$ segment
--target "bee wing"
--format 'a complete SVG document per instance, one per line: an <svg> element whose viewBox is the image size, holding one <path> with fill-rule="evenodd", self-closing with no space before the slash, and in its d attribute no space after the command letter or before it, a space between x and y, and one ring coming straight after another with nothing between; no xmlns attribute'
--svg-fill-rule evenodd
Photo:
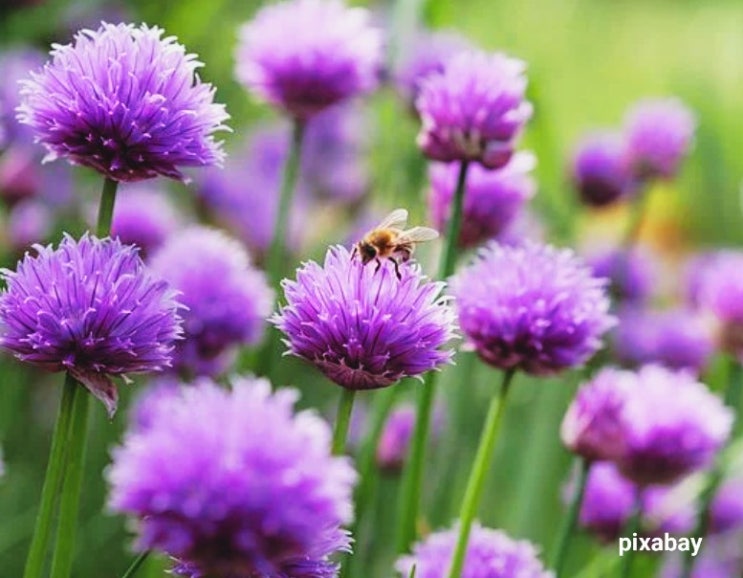
<svg viewBox="0 0 743 578"><path fill-rule="evenodd" d="M430 241L439 237L439 233L435 230L427 227L417 226L401 233L396 241L401 242L408 242L417 243Z"/></svg>
<svg viewBox="0 0 743 578"><path fill-rule="evenodd" d="M389 228L402 230L406 227L408 216L408 211L405 209L396 209L383 219L376 228L379 229L385 229Z"/></svg>

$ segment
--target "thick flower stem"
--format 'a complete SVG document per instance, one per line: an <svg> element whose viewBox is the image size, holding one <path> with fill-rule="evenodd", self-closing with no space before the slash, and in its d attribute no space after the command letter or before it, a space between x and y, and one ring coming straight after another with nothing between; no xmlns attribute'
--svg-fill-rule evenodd
<svg viewBox="0 0 743 578"><path fill-rule="evenodd" d="M710 474L700 497L700 505L694 530L690 536L697 537L703 537L707 535L710 516L710 510L712 502L724 478L723 466L718 462ZM740 424L740 418L738 414L743 386L743 369L737 359L731 357L729 361L728 382L725 394L725 403L736 413L736 419L734 429L738 431ZM685 555L681 578L690 578L694 567L695 559L689 550Z"/></svg>
<svg viewBox="0 0 743 578"><path fill-rule="evenodd" d="M57 497L64 475L66 463L66 451L68 447L67 439L74 401L77 394L84 395L82 389L73 378L67 375L65 381L58 415L53 434L50 456L45 476L39 510L35 528L24 572L23 578L42 578L51 533Z"/></svg>
<svg viewBox="0 0 743 578"><path fill-rule="evenodd" d="M64 480L60 501L60 509L56 543L52 563L51 578L69 578L74 557L75 539L82 481L86 444L86 436L88 420L89 395L79 386L80 391L74 398L67 442L68 446L66 463L67 469Z"/></svg>
<svg viewBox="0 0 743 578"><path fill-rule="evenodd" d="M557 544L553 554L552 565L556 578L560 578L562 575L564 564L567 557L572 536L576 526L587 483L590 466L589 462L582 458L577 458L579 470L577 484L569 508L564 517Z"/></svg>
<svg viewBox="0 0 743 578"><path fill-rule="evenodd" d="M642 488L637 488L635 498L635 503L632 515L626 526L624 534L625 537L632 538L635 533L639 532L642 515ZM620 578L631 578L631 569L635 553L634 549L629 549L623 556L619 574Z"/></svg>
<svg viewBox="0 0 743 578"><path fill-rule="evenodd" d="M401 486L399 529L397 551L401 553L405 552L416 537L416 527L423 485L425 454L436 390L437 372L428 372L420 389L417 405L415 427ZM456 262L458 240L461 227L468 163L464 160L460 166L450 219L448 220L446 242L440 263L439 279L445 280L453 274Z"/></svg>
<svg viewBox="0 0 743 578"><path fill-rule="evenodd" d="M305 125L304 121L296 119L292 128L291 141L287 159L283 171L281 187L279 194L279 203L274 226L274 232L267 259L266 267L273 286L277 288L282 278L284 267L284 256L289 216L293 198L298 178L301 156L301 150Z"/></svg>
<svg viewBox="0 0 743 578"><path fill-rule="evenodd" d="M122 578L133 578L141 566L147 559L151 552L150 550L145 550L144 552L140 553L123 575Z"/></svg>
<svg viewBox="0 0 743 578"><path fill-rule="evenodd" d="M110 235L114 208L118 186L118 182L107 178L104 181L99 209L96 234L100 239Z"/></svg>
<svg viewBox="0 0 743 578"><path fill-rule="evenodd" d="M347 436L351 418L356 392L357 391L343 388L336 417L335 429L333 433L332 448L333 455L343 455L345 452Z"/></svg>
<svg viewBox="0 0 743 578"><path fill-rule="evenodd" d="M514 374L513 369L504 373L503 380L500 390L493 395L481 436L475 459L466 488L459 519L459 533L448 574L448 578L460 578L467 549L470 531L478 509L485 481L496 445L498 435L503 419L508 394Z"/></svg>

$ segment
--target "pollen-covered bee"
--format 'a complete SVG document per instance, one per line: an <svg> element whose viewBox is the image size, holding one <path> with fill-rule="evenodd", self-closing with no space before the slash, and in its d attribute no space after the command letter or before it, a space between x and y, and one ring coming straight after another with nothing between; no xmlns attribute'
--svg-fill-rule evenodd
<svg viewBox="0 0 743 578"><path fill-rule="evenodd" d="M381 266L381 259L390 259L394 264L397 277L401 279L399 265L409 260L414 252L415 244L432 240L438 237L438 231L427 227L415 227L404 231L408 217L408 211L404 209L396 209L355 245L353 254L359 253L364 265L375 259L377 263L375 273Z"/></svg>

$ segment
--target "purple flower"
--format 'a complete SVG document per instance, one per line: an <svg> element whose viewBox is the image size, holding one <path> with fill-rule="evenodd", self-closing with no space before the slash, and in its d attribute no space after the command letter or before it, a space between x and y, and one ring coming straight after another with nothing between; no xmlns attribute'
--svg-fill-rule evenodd
<svg viewBox="0 0 743 578"><path fill-rule="evenodd" d="M21 104L19 82L28 76L29 70L36 69L43 65L44 61L43 55L36 50L25 48L18 48L0 53L0 78L4 79L0 86L0 124L5 130L6 144L13 146L24 146L32 143L33 137L31 130L17 121L15 109Z"/></svg>
<svg viewBox="0 0 743 578"><path fill-rule="evenodd" d="M239 243L218 231L203 227L193 226L174 235L152 257L150 267L180 292L180 300L188 309L183 313L185 340L177 345L174 363L177 369L203 374L219 373L224 368L218 362L225 353L239 345L254 345L261 339L266 319L271 312L273 303L273 293L268 285L264 274L251 266L247 253Z"/></svg>
<svg viewBox="0 0 743 578"><path fill-rule="evenodd" d="M170 366L174 343L181 335L180 306L168 285L145 268L134 247L122 245L119 240L99 239L86 234L78 241L67 235L57 248L34 246L35 255L27 254L14 272L7 270L0 272L8 287L0 295L0 346L23 361L50 371L67 371L105 404L110 414L116 410L117 392L111 376L157 371Z"/></svg>
<svg viewBox="0 0 743 578"><path fill-rule="evenodd" d="M739 475L726 480L721 484L711 503L709 515L709 522L708 526L710 533L725 533L743 530L743 478Z"/></svg>
<svg viewBox="0 0 743 578"><path fill-rule="evenodd" d="M583 203L590 206L602 207L612 203L629 193L632 183L628 164L626 159L624 143L619 135L601 132L587 135L581 140L573 154L571 166L571 180Z"/></svg>
<svg viewBox="0 0 743 578"><path fill-rule="evenodd" d="M717 253L705 267L699 289L699 307L708 312L716 319L719 327L717 338L719 346L725 351L743 359L743 251L731 251Z"/></svg>
<svg viewBox="0 0 743 578"><path fill-rule="evenodd" d="M518 153L500 170L489 170L478 165L471 166L468 171L464 197L462 225L458 242L461 247L472 247L499 236L516 218L525 204L536 193L536 183L530 174L536 163L534 156L529 153ZM431 185L428 201L430 219L436 229L445 230L448 222L460 167L455 163L433 163L429 171Z"/></svg>
<svg viewBox="0 0 743 578"><path fill-rule="evenodd" d="M370 12L361 8L349 8L339 0L291 0L265 7L241 29L237 57L236 74L239 81L260 98L283 109L290 115L299 119L306 119L330 106L376 88L382 67L382 37L380 31L370 25Z"/></svg>
<svg viewBox="0 0 743 578"><path fill-rule="evenodd" d="M16 144L5 150L0 158L0 196L7 205L11 206L24 200L35 198L50 206L54 206L60 210L69 210L74 207L73 182L70 167L66 165L54 164L41 164L41 157L37 154L36 147L32 147L26 143Z"/></svg>
<svg viewBox="0 0 743 578"><path fill-rule="evenodd" d="M395 408L388 417L380 436L376 451L376 462L379 468L386 472L397 473L401 471L408 453L408 449L414 431L416 416L415 407L411 404L404 404ZM432 420L430 437L434 442L444 426L444 417L443 406L435 406Z"/></svg>
<svg viewBox="0 0 743 578"><path fill-rule="evenodd" d="M596 276L609 278L610 282L610 291L617 301L639 303L646 301L651 295L655 284L654 271L654 263L647 253L635 248L629 252L621 249L609 248L611 249L598 251L587 257L587 261Z"/></svg>
<svg viewBox="0 0 743 578"><path fill-rule="evenodd" d="M223 225L246 245L258 261L262 260L272 241L279 198L278 194L283 166L287 149L287 132L272 127L254 132L240 150L230 156L223 169L207 169L198 181L197 194L201 203L216 221ZM295 193L289 221L288 244L290 249L296 250L304 232L302 209L307 205L308 191L301 181Z"/></svg>
<svg viewBox="0 0 743 578"><path fill-rule="evenodd" d="M490 54L467 50L447 60L443 73L430 74L421 84L416 107L423 123L417 141L426 156L433 160L444 161L475 161L490 169L503 167L512 156L516 140L532 112L532 106L524 99L527 81L524 75L525 65L522 61L499 54Z"/></svg>
<svg viewBox="0 0 743 578"><path fill-rule="evenodd" d="M651 363L656 363L672 369L685 369L699 375L709 362L714 349L713 339L707 323L702 317L695 312L683 309L676 309L661 311L629 308L619 313L619 323L613 338L613 344L616 356L622 364L635 367Z"/></svg>
<svg viewBox="0 0 743 578"><path fill-rule="evenodd" d="M162 38L163 30L144 26L104 24L97 31L83 30L77 34L73 45L54 45L49 62L22 85L23 104L19 108L19 120L32 127L38 140L48 150L50 159L65 157L73 163L92 167L109 178L118 181L136 181L160 175L181 180L183 176L178 167L219 164L222 160L221 144L214 141L213 132L227 129L222 123L229 118L222 105L212 103L215 91L210 85L202 83L195 72L202 64L172 37Z"/></svg>
<svg viewBox="0 0 743 578"><path fill-rule="evenodd" d="M590 461L611 460L620 457L624 450L624 424L622 420L622 410L627 396L633 391L634 381L634 374L610 368L604 368L593 379L582 386L567 411L561 426L561 437L564 444L573 452Z"/></svg>
<svg viewBox="0 0 743 578"><path fill-rule="evenodd" d="M641 179L656 178L671 178L675 176L684 157L688 154L693 142L696 125L695 115L677 98L649 99L638 102L627 114L624 129L629 163L636 177Z"/></svg>
<svg viewBox="0 0 743 578"><path fill-rule="evenodd" d="M296 281L285 280L282 284L287 303L273 319L273 323L285 334L290 353L309 361L337 384L350 389L372 389L388 386L405 377L418 376L451 361L453 352L444 346L454 337L454 314L446 299L440 296L444 283L427 281L416 264L400 265L400 280L396 275L394 264L386 259L376 271L373 264L366 266L347 249L338 246L328 249L323 266L311 261L306 263L297 271Z"/></svg>
<svg viewBox="0 0 743 578"><path fill-rule="evenodd" d="M53 219L50 208L42 202L36 199L27 199L13 206L8 217L6 228L8 240L15 253L21 253L35 243L42 243L47 241L52 233Z"/></svg>
<svg viewBox="0 0 743 578"><path fill-rule="evenodd" d="M514 540L502 531L485 528L477 523L473 523L464 562L461 578L553 578L553 573L545 569L538 556L538 549L529 542ZM395 568L402 578L407 578L415 566L417 578L446 578L459 533L458 528L437 532L430 535L423 541L414 546L412 554L399 559Z"/></svg>
<svg viewBox="0 0 743 578"><path fill-rule="evenodd" d="M597 462L591 465L579 515L579 524L589 530L605 543L614 542L623 532L634 510L638 491L642 491L641 498L643 523L642 532L645 536L664 532L685 533L693 529L695 518L695 508L685 499L678 499L676 495L678 488L652 487L641 489L623 476L612 462Z"/></svg>
<svg viewBox="0 0 743 578"><path fill-rule="evenodd" d="M625 450L617 462L622 473L637 484L671 484L692 472L708 466L729 437L734 417L732 411L689 373L672 371L659 366L646 366L636 373L636 392L626 398L622 413L622 417L625 424Z"/></svg>
<svg viewBox="0 0 743 578"><path fill-rule="evenodd" d="M592 276L590 271L572 251L527 242L520 246L508 247L492 243L481 250L476 261L452 279L451 286L459 319L459 324L468 342L485 362L504 370L522 370L533 375L546 375L583 364L602 346L601 337L615 322L609 311L610 304L605 289L605 281Z"/></svg>
<svg viewBox="0 0 743 578"><path fill-rule="evenodd" d="M395 84L403 99L413 108L420 91L420 87L423 80L432 74L443 72L446 61L454 55L472 48L468 40L455 32L449 31L423 31L415 35L409 47L404 51L403 58L395 75Z"/></svg>
<svg viewBox="0 0 743 578"><path fill-rule="evenodd" d="M705 538L700 554L694 560L694 564L691 574L691 578L738 578L743 572L743 552L740 546L743 535L734 533L732 535L709 537ZM668 557L659 574L660 578L683 578L683 553Z"/></svg>
<svg viewBox="0 0 743 578"><path fill-rule="evenodd" d="M312 412L294 413L293 406L299 395L293 388L273 393L266 379L235 378L231 392L204 378L158 401L157 418L144 428L134 428L127 433L122 446L113 451L113 464L107 475L111 488L109 506L113 510L139 519L137 549L158 549L182 561L175 569L188 576L292 578L335 576L335 566L327 556L350 549L350 539L341 526L352 521L352 489L357 477L347 458L330 456L331 431L327 424Z"/></svg>
<svg viewBox="0 0 743 578"><path fill-rule="evenodd" d="M115 206L111 231L112 237L118 237L124 244L137 245L143 258L150 255L163 244L167 237L176 231L182 220L175 207L164 191L155 189L147 185L134 185L126 188L122 187Z"/></svg>

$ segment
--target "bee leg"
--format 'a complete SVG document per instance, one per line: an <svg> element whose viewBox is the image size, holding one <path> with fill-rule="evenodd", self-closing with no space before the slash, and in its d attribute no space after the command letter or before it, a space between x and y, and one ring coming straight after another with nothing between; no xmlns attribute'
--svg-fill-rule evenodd
<svg viewBox="0 0 743 578"><path fill-rule="evenodd" d="M355 260L354 259L356 256L358 251L358 247L355 245L354 244L353 250L351 254L351 260Z"/></svg>
<svg viewBox="0 0 743 578"><path fill-rule="evenodd" d="M378 272L382 264L380 260L378 259L376 259L376 263L377 263L375 270L375 274Z"/></svg>
<svg viewBox="0 0 743 578"><path fill-rule="evenodd" d="M402 276L399 269L399 262L394 258L390 257L390 259L394 264L395 272L398 279L399 280L401 280Z"/></svg>

